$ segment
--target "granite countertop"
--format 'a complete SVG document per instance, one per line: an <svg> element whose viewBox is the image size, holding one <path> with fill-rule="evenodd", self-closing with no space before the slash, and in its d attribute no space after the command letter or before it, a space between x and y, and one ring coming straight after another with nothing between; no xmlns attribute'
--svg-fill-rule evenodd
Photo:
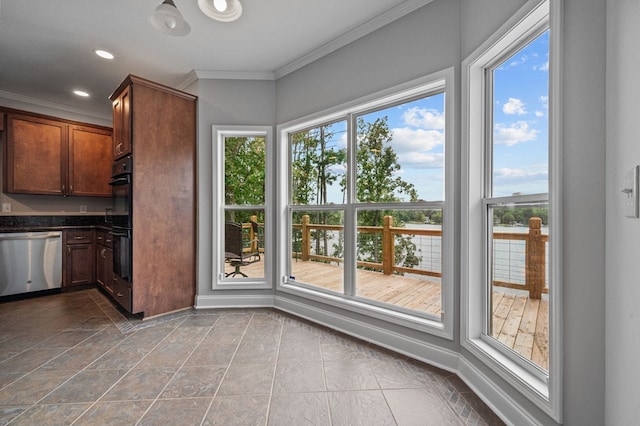
<svg viewBox="0 0 640 426"><path fill-rule="evenodd" d="M105 222L105 217L100 215L92 216L86 216L0 216L0 233L25 232L54 231L61 231L67 229L97 229L110 230L110 225Z"/></svg>
<svg viewBox="0 0 640 426"><path fill-rule="evenodd" d="M68 226L28 226L8 227L0 226L0 233L7 233L30 232L61 231L71 229L96 229L108 231L111 230L111 227L106 225L81 225L75 226L72 225Z"/></svg>

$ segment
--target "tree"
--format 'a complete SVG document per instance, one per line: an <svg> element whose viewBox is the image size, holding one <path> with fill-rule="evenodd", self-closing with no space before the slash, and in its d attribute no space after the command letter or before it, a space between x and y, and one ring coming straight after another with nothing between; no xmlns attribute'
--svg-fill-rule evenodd
<svg viewBox="0 0 640 426"><path fill-rule="evenodd" d="M357 122L357 153L356 194L358 202L385 202L418 201L418 194L413 184L404 181L397 172L401 169L397 155L390 144L394 136L388 126L388 117L384 116L372 122L366 122L361 116ZM368 233L358 233L358 259L381 263L382 255L382 248L379 236ZM395 246L395 258L396 264L408 267L413 267L419 264L421 259L416 255L416 246L411 240L410 236L396 237ZM361 209L358 213L358 226L382 226L384 215L392 215L394 219L394 226L403 226L404 223L396 212L376 209L368 210ZM408 196L409 200L404 199Z"/></svg>
<svg viewBox="0 0 640 426"><path fill-rule="evenodd" d="M263 205L265 197L265 139L261 137L225 137L224 156L225 173L224 190L226 205ZM244 214L229 209L227 220L248 222L251 213Z"/></svg>
<svg viewBox="0 0 640 426"><path fill-rule="evenodd" d="M404 181L399 174L401 167L391 144L393 136L386 116L367 123L363 118L359 118L357 123L356 178L356 196L359 203L378 202L418 201L418 194L413 184ZM292 203L300 205L328 205L328 189L337 183L344 196L347 183L345 172L337 172L337 166L343 166L346 162L346 150L330 146L335 140L335 131L331 124L291 135ZM406 221L415 221L415 215L378 209L359 209L357 222L359 226L382 226L384 215L392 215L394 219L394 226L403 226ZM343 235L319 230L312 233L316 254L343 257ZM382 248L379 234L358 233L358 259L380 263L382 256ZM396 264L411 267L418 265L421 259L416 254L416 247L410 237L397 237L395 243ZM327 224L342 224L342 217L337 213L324 210L310 213L312 223ZM294 221L300 222L303 212L297 212ZM419 221L424 221L424 215L419 215Z"/></svg>
<svg viewBox="0 0 640 426"><path fill-rule="evenodd" d="M291 142L292 168L292 200L294 204L305 205L327 205L329 189L340 177L335 166L344 165L346 158L346 149L338 149L334 146L336 132L331 124L293 134ZM333 237L333 233L322 230L312 232L312 239L315 243L315 253L323 255L329 255L329 242ZM341 224L341 217L326 211L312 213L313 223L322 224Z"/></svg>

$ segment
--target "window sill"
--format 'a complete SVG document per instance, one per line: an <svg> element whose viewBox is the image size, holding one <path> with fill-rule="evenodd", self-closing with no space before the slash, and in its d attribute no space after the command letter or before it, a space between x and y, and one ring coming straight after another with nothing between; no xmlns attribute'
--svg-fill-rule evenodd
<svg viewBox="0 0 640 426"><path fill-rule="evenodd" d="M304 287L287 282L279 285L277 290L287 293L302 297L360 314L372 317L387 322L415 330L427 333L450 340L454 339L450 325L448 328L445 323L437 320L433 320L409 314L347 298L337 294L331 294Z"/></svg>

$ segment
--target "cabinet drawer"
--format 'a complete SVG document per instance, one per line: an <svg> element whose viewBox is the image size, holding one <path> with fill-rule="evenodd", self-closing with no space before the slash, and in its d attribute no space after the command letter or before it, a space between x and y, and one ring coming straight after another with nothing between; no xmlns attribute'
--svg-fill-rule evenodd
<svg viewBox="0 0 640 426"><path fill-rule="evenodd" d="M113 280L113 299L117 302L125 309L129 312L132 312L132 290L128 282L125 281L114 275Z"/></svg>
<svg viewBox="0 0 640 426"><path fill-rule="evenodd" d="M96 240L97 244L110 248L112 248L112 244L113 240L111 235L110 235L108 231L101 230L97 230L96 233Z"/></svg>
<svg viewBox="0 0 640 426"><path fill-rule="evenodd" d="M65 240L66 244L92 244L94 241L94 230L65 230Z"/></svg>

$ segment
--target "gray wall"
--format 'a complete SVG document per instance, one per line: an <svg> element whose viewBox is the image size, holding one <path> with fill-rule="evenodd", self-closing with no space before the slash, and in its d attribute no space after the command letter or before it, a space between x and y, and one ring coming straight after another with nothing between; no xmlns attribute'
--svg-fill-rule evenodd
<svg viewBox="0 0 640 426"><path fill-rule="evenodd" d="M572 425L604 425L605 308L604 299L605 277L605 102L605 66L606 0L565 0L564 39L564 64L562 97L563 131L562 135L563 175L562 187L563 195L563 300L562 309L564 321L564 397L565 423Z"/></svg>
<svg viewBox="0 0 640 426"><path fill-rule="evenodd" d="M276 85L274 81L232 80L214 80L210 79L196 81L187 91L198 95L198 145L197 149L198 187L198 244L197 279L198 285L197 294L201 296L213 294L212 287L212 221L213 206L212 201L212 125L232 125L247 126L252 125L275 126Z"/></svg>
<svg viewBox="0 0 640 426"><path fill-rule="evenodd" d="M562 165L563 221L563 301L562 308L564 324L564 406L565 424L604 424L605 310L604 298L605 268L605 95L605 0L564 0L564 63L562 95L563 100ZM449 66L460 67L460 62L508 19L525 1L469 0L451 1L437 0L409 15L279 80L278 89L277 118L280 123L331 107ZM521 398L480 363L469 359L546 425L554 422Z"/></svg>
<svg viewBox="0 0 640 426"><path fill-rule="evenodd" d="M458 1L440 1L432 3L324 57L301 69L278 80L278 91L277 118L279 124L316 112L348 102L364 96L450 67L459 62L460 31Z"/></svg>
<svg viewBox="0 0 640 426"><path fill-rule="evenodd" d="M623 211L624 195L620 192L624 185L624 172L640 163L640 133L638 125L638 114L640 110L640 78L638 72L640 64L640 3L636 0L607 0L607 82L606 87L607 105L607 167L606 278L606 411L606 425L624 425L637 424L640 416L640 369L637 364L640 357L640 340L638 336L640 328L640 268L638 260L640 253L640 219L626 218Z"/></svg>

